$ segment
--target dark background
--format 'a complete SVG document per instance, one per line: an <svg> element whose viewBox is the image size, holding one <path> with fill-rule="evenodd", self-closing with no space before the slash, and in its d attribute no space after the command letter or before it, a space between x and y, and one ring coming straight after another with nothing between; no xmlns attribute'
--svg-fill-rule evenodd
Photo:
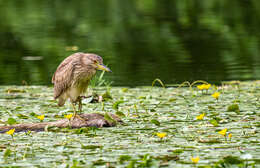
<svg viewBox="0 0 260 168"><path fill-rule="evenodd" d="M107 79L113 81L113 85L135 86L140 85L150 85L155 78L159 78L166 83L180 83L187 80L192 81L201 79L216 83L225 80L247 80L260 79L260 0L254 0L21 0L0 0L0 85L22 84L24 80L28 84L51 84L51 76L60 62L66 57L75 52L94 52L103 57L104 63L110 67L113 73L104 75Z"/></svg>

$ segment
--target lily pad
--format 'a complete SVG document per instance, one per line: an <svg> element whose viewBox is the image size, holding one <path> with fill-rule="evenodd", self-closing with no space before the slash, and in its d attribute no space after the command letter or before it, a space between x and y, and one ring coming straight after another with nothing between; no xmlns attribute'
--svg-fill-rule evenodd
<svg viewBox="0 0 260 168"><path fill-rule="evenodd" d="M229 106L228 107L227 111L239 113L240 109L239 111L239 107L238 104L233 104Z"/></svg>

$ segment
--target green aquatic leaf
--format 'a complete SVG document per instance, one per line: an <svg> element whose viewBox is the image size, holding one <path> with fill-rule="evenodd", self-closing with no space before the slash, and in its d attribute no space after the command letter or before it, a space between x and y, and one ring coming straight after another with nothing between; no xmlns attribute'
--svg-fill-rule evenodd
<svg viewBox="0 0 260 168"><path fill-rule="evenodd" d="M239 157L235 156L227 156L223 158L224 163L233 164L238 164L243 163L243 159L242 161Z"/></svg>
<svg viewBox="0 0 260 168"><path fill-rule="evenodd" d="M121 90L122 92L126 92L130 89L126 88L122 88Z"/></svg>
<svg viewBox="0 0 260 168"><path fill-rule="evenodd" d="M67 130L67 128L59 128L55 126L51 126L47 125L46 127L45 125L44 131L49 132L69 132L64 130Z"/></svg>
<svg viewBox="0 0 260 168"><path fill-rule="evenodd" d="M11 125L19 123L13 118L8 118L7 122L10 126Z"/></svg>
<svg viewBox="0 0 260 168"><path fill-rule="evenodd" d="M215 110L217 109L213 106L208 106L208 109L211 110Z"/></svg>
<svg viewBox="0 0 260 168"><path fill-rule="evenodd" d="M158 120L154 119L153 118L150 122L156 125L156 126L160 126L160 122Z"/></svg>
<svg viewBox="0 0 260 168"><path fill-rule="evenodd" d="M73 161L73 165L69 168L80 168L80 166L78 166L79 163L80 162L74 159Z"/></svg>
<svg viewBox="0 0 260 168"><path fill-rule="evenodd" d="M12 151L8 148L7 148L4 153L4 158L6 158L10 156L11 156Z"/></svg>
<svg viewBox="0 0 260 168"><path fill-rule="evenodd" d="M169 102L174 102L178 99L174 98L171 98L170 97Z"/></svg>
<svg viewBox="0 0 260 168"><path fill-rule="evenodd" d="M125 114L123 112L119 111L118 110L115 114L119 116L120 117L125 117Z"/></svg>
<svg viewBox="0 0 260 168"><path fill-rule="evenodd" d="M124 101L122 100L118 100L120 101L116 101L113 105L113 107L112 105L113 109L118 110L119 106L119 104L124 103Z"/></svg>
<svg viewBox="0 0 260 168"><path fill-rule="evenodd" d="M137 166L135 166L137 162L136 160L131 160L127 166L125 167L128 168L135 168Z"/></svg>
<svg viewBox="0 0 260 168"><path fill-rule="evenodd" d="M107 90L102 96L102 98L106 101L113 99L110 92Z"/></svg>
<svg viewBox="0 0 260 168"><path fill-rule="evenodd" d="M115 121L108 113L105 113L104 118L106 120L113 123L116 123L116 119Z"/></svg>
<svg viewBox="0 0 260 168"><path fill-rule="evenodd" d="M23 108L22 106L19 106L15 107L15 110L19 110Z"/></svg>
<svg viewBox="0 0 260 168"><path fill-rule="evenodd" d="M146 96L139 96L138 99L146 99Z"/></svg>
<svg viewBox="0 0 260 168"><path fill-rule="evenodd" d="M184 152L184 150L182 149L176 149L171 152L175 154L180 154Z"/></svg>
<svg viewBox="0 0 260 168"><path fill-rule="evenodd" d="M151 167L152 165L152 158L149 154L145 154L145 155L142 156L142 155L138 157L141 157L141 159L139 163L139 166L142 167Z"/></svg>
<svg viewBox="0 0 260 168"><path fill-rule="evenodd" d="M89 128L86 128L82 127L84 128L75 129L74 133L75 132L77 134L85 134L89 132Z"/></svg>
<svg viewBox="0 0 260 168"><path fill-rule="evenodd" d="M260 122L256 122L255 125L255 126L259 128L260 126Z"/></svg>
<svg viewBox="0 0 260 168"><path fill-rule="evenodd" d="M237 104L233 104L229 106L228 105L227 111L229 111L232 112L230 111L238 113L240 112L239 105Z"/></svg>
<svg viewBox="0 0 260 168"><path fill-rule="evenodd" d="M5 90L5 92L10 93L26 93L26 90L13 88L8 88L10 89Z"/></svg>
<svg viewBox="0 0 260 168"><path fill-rule="evenodd" d="M100 145L81 145L81 148L84 149L93 149L91 150L97 149L101 149L104 147Z"/></svg>
<svg viewBox="0 0 260 168"><path fill-rule="evenodd" d="M16 116L21 119L28 119L29 117L23 114L17 114Z"/></svg>
<svg viewBox="0 0 260 168"><path fill-rule="evenodd" d="M102 159L97 159L99 160L96 160L92 162L94 164L92 165L97 165L97 166L101 165L105 165L107 162Z"/></svg>
<svg viewBox="0 0 260 168"><path fill-rule="evenodd" d="M118 160L119 160L120 164L122 164L126 161L129 161L133 158L131 156L127 155L121 155Z"/></svg>
<svg viewBox="0 0 260 168"><path fill-rule="evenodd" d="M32 113L31 111L30 116L35 117L37 116L37 114L33 112Z"/></svg>
<svg viewBox="0 0 260 168"><path fill-rule="evenodd" d="M175 161L180 159L179 156L175 155L171 156L173 155L161 155L153 158L164 162L168 162L172 160L174 160Z"/></svg>
<svg viewBox="0 0 260 168"><path fill-rule="evenodd" d="M214 126L217 127L218 125L218 124L217 120L213 119L212 118L209 122Z"/></svg>

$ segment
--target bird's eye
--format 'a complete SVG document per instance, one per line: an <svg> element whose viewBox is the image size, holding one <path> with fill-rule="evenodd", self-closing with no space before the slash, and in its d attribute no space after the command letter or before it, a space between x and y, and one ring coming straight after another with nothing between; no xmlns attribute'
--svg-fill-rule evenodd
<svg viewBox="0 0 260 168"><path fill-rule="evenodd" d="M95 59L94 62L96 65L98 63Z"/></svg>

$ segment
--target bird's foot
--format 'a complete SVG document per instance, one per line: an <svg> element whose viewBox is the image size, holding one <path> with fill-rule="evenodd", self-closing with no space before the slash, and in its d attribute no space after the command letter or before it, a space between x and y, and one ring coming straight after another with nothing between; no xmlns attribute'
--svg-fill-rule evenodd
<svg viewBox="0 0 260 168"><path fill-rule="evenodd" d="M73 118L73 120L77 118L85 122L86 120L79 115L78 114L74 114L72 120Z"/></svg>

